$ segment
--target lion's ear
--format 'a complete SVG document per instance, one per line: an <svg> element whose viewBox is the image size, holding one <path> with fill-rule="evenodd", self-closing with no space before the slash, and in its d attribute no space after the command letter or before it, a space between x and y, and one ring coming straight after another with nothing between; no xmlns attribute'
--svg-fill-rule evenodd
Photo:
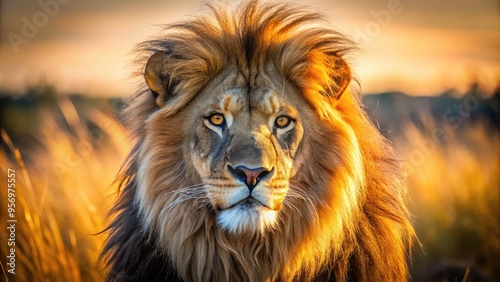
<svg viewBox="0 0 500 282"><path fill-rule="evenodd" d="M165 104L166 96L168 95L167 90L167 76L165 73L165 65L167 62L167 53L162 51L158 51L151 56L148 60L146 65L144 74L146 82L152 93L155 99L158 106L161 107Z"/></svg>
<svg viewBox="0 0 500 282"><path fill-rule="evenodd" d="M342 58L338 56L334 56L334 69L332 77L337 87L335 87L335 96L338 100L339 99L351 82L352 76L350 68L346 61Z"/></svg>

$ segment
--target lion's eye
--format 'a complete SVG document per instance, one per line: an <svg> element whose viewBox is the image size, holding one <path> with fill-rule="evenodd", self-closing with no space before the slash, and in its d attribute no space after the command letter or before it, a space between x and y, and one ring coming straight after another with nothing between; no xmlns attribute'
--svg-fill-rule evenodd
<svg viewBox="0 0 500 282"><path fill-rule="evenodd" d="M292 119L288 116L279 116L275 121L275 127L278 128L286 128L292 121Z"/></svg>
<svg viewBox="0 0 500 282"><path fill-rule="evenodd" d="M213 125L218 126L222 126L224 124L225 120L223 115L221 114L212 114L212 115L208 117L209 122Z"/></svg>

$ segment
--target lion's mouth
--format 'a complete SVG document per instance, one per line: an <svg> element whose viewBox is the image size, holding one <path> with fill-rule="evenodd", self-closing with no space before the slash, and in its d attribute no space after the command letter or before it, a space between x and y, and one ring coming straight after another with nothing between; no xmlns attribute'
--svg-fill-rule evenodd
<svg viewBox="0 0 500 282"><path fill-rule="evenodd" d="M241 208L242 209L250 209L258 207L262 207L271 210L273 209L256 199L250 196L240 201L235 203L224 209L220 209L220 210L224 210L231 209L237 207Z"/></svg>

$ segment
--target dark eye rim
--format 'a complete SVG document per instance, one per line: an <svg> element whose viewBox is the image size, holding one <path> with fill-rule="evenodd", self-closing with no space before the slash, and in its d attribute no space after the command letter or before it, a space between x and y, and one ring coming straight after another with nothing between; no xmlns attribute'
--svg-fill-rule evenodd
<svg viewBox="0 0 500 282"><path fill-rule="evenodd" d="M287 127L293 122L295 122L295 120L291 117L287 115L282 115L278 116L275 120L274 124L275 128L282 129L283 129ZM288 119L287 123L285 125L281 126L277 124L278 119L284 117Z"/></svg>
<svg viewBox="0 0 500 282"><path fill-rule="evenodd" d="M218 127L225 127L226 123L226 119L224 115L221 113L215 112L203 117L212 125ZM220 124L214 124L211 119L213 116L217 116L215 115L221 116L223 118L223 122Z"/></svg>

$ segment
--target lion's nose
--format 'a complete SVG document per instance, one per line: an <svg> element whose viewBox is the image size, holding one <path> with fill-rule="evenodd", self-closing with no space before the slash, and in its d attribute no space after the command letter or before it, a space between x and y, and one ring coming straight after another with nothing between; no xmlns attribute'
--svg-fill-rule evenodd
<svg viewBox="0 0 500 282"><path fill-rule="evenodd" d="M273 169L269 170L268 169L263 167L255 168L250 168L243 166L238 166L234 168L232 166L228 165L228 170L235 176L244 182L250 191L251 192L261 179L268 175L272 170Z"/></svg>

